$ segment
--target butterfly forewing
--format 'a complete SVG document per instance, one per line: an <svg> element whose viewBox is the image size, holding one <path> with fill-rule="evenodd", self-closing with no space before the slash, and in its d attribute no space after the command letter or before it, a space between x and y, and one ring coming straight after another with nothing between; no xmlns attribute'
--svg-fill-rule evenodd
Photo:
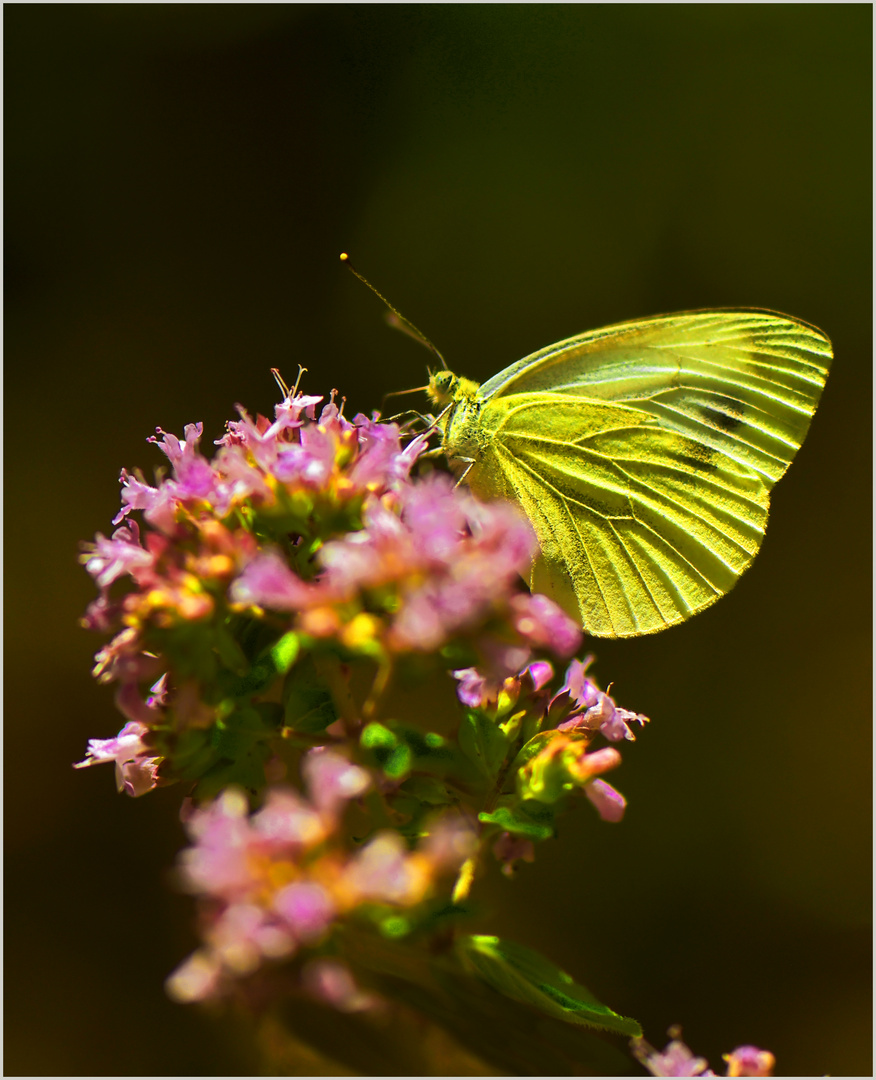
<svg viewBox="0 0 876 1080"><path fill-rule="evenodd" d="M782 475L802 442L823 388L832 354L829 340L815 328L786 316L756 311L711 311L678 314L622 324L560 342L511 366L480 387L487 401L506 394L544 391L630 404L652 414L664 425L751 467L775 481Z"/></svg>
<svg viewBox="0 0 876 1080"><path fill-rule="evenodd" d="M532 587L553 596L580 619L589 633L601 636L629 636L652 632L684 620L728 591L758 551L766 524L769 489L783 473L805 435L831 360L830 342L819 330L785 316L760 311L709 311L658 317L608 328L561 342L512 365L479 388L479 407L449 418L444 444L450 457L459 444L483 447L466 479L475 491L516 499L531 519L543 551L533 570Z"/></svg>

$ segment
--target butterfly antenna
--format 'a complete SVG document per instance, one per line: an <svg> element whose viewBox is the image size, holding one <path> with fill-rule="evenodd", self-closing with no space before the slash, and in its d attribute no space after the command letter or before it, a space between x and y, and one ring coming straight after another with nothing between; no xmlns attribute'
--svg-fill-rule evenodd
<svg viewBox="0 0 876 1080"><path fill-rule="evenodd" d="M347 252L340 255L340 260L346 264L347 268L383 302L391 314L387 320L391 325L412 337L430 350L439 360L444 370L449 369L443 356L434 344L409 320L404 317L353 265Z"/></svg>

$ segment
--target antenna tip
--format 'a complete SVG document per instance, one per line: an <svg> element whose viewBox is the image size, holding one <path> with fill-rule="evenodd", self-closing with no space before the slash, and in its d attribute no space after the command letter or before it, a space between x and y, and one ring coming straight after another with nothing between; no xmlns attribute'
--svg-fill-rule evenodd
<svg viewBox="0 0 876 1080"><path fill-rule="evenodd" d="M347 261L349 260L349 256L347 252L342 252L340 255L340 259L342 262Z"/></svg>

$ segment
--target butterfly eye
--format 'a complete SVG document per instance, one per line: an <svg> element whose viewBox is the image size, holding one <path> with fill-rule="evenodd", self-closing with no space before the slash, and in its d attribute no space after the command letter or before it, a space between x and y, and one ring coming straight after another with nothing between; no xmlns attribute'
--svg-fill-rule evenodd
<svg viewBox="0 0 876 1080"><path fill-rule="evenodd" d="M439 371L431 376L428 391L429 395L436 404L443 405L449 403L453 398L460 380L451 371Z"/></svg>

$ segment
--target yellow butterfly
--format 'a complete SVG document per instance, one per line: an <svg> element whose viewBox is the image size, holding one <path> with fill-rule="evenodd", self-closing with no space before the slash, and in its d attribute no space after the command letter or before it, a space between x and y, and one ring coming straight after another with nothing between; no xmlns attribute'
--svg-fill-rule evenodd
<svg viewBox="0 0 876 1080"><path fill-rule="evenodd" d="M430 377L428 392L434 404L445 409L438 418L447 457L465 467L464 480L477 495L510 498L522 507L534 527L542 551L532 566L531 588L552 597L594 636L625 637L656 632L691 617L728 592L759 551L767 519L770 489L783 474L803 440L822 391L832 357L831 342L819 329L791 317L763 310L705 310L666 315L610 326L556 343L513 364L482 385L442 370Z"/></svg>

